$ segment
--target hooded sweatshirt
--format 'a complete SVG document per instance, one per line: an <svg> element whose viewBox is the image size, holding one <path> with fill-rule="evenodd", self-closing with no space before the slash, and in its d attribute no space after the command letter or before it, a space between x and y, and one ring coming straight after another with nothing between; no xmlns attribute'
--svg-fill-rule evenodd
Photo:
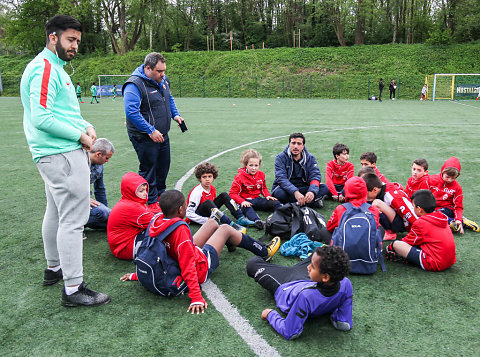
<svg viewBox="0 0 480 357"><path fill-rule="evenodd" d="M442 177L444 170L449 167L453 167L461 171L461 165L457 157L452 157L447 159L441 169L441 173L436 175L429 176L429 186L437 201L437 208L448 208L454 211L455 216L455 220L463 221L463 192L461 186L456 179L451 183L445 182Z"/></svg>
<svg viewBox="0 0 480 357"><path fill-rule="evenodd" d="M425 270L434 271L442 271L452 266L456 261L455 244L454 237L448 223L447 217L438 210L420 217L414 222L410 231L407 236L401 240L413 246L419 247L422 251L421 256L421 264Z"/></svg>
<svg viewBox="0 0 480 357"><path fill-rule="evenodd" d="M168 254L177 261L178 261L182 277L188 287L191 304L195 304L200 303L205 305L205 301L201 293L200 284L205 282L207 278L208 268L208 260L206 256L199 247L194 245L190 229L186 225L182 225L177 228L163 241L166 247ZM150 228L149 233L151 237L157 236L172 224L181 219L177 217L169 219L164 217L163 214L155 217Z"/></svg>
<svg viewBox="0 0 480 357"><path fill-rule="evenodd" d="M367 187L365 182L361 177L356 176L349 179L345 184L344 191L345 189L345 201L350 203L356 207L360 207L363 203L367 202ZM335 228L339 225L341 218L346 209L343 205L338 205L335 209L332 215L327 223L327 231L333 232ZM378 228L379 222L379 209L373 206L370 206L369 209L374 216Z"/></svg>
<svg viewBox="0 0 480 357"><path fill-rule="evenodd" d="M110 248L114 256L121 259L133 259L133 254L134 242L136 235L146 229L154 215L153 213L147 210L146 205L148 197L144 199L138 197L135 193L138 187L143 184L147 184L146 180L138 174L131 172L127 172L123 177L121 183L121 192L122 196L118 203L113 208L110 214L107 226L107 235Z"/></svg>
<svg viewBox="0 0 480 357"><path fill-rule="evenodd" d="M238 172L234 179L229 193L231 198L239 205L247 199L254 199L262 195L266 197L270 196L270 193L266 185L264 172L259 170L253 175L248 172L246 167L238 168Z"/></svg>
<svg viewBox="0 0 480 357"><path fill-rule="evenodd" d="M350 178L354 176L354 165L348 161L343 164L339 164L336 160L332 160L327 163L325 173L325 180L329 190L332 196L339 196L335 185L344 185L346 181Z"/></svg>

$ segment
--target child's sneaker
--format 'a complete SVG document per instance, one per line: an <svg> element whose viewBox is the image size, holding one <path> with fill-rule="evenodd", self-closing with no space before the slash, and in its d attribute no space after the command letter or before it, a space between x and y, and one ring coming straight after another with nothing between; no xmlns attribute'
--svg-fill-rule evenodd
<svg viewBox="0 0 480 357"><path fill-rule="evenodd" d="M463 217L463 224L465 227L466 228L471 230L475 232L480 232L480 228L477 223L471 220L466 218L467 217Z"/></svg>
<svg viewBox="0 0 480 357"><path fill-rule="evenodd" d="M396 240L397 236L398 235L390 230L385 230L385 233L383 237L383 240L387 241Z"/></svg>
<svg viewBox="0 0 480 357"><path fill-rule="evenodd" d="M407 262L407 260L396 253L391 246L392 245L388 245L385 250L385 259L394 262L402 263L406 264Z"/></svg>
<svg viewBox="0 0 480 357"><path fill-rule="evenodd" d="M270 261L275 254L278 250L281 244L281 240L280 237L276 236L266 245L268 252L267 256L262 258L267 262Z"/></svg>
<svg viewBox="0 0 480 357"><path fill-rule="evenodd" d="M231 226L236 230L244 234L246 234L247 231L246 228L237 224L232 221L230 224L230 226Z"/></svg>
<svg viewBox="0 0 480 357"><path fill-rule="evenodd" d="M220 221L224 214L224 213L217 208L212 208L211 210L211 214L210 218L216 219L218 223L221 224L221 222Z"/></svg>
<svg viewBox="0 0 480 357"><path fill-rule="evenodd" d="M255 224L255 222L250 220L244 216L238 218L236 223L239 225L244 226L254 226Z"/></svg>
<svg viewBox="0 0 480 357"><path fill-rule="evenodd" d="M259 230L263 230L265 225L265 221L258 219L260 220L256 220L254 223L255 228L257 228Z"/></svg>

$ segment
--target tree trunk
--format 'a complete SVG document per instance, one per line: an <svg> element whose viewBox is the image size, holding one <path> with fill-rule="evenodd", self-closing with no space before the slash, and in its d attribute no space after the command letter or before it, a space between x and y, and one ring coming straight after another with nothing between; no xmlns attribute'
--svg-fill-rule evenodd
<svg viewBox="0 0 480 357"><path fill-rule="evenodd" d="M356 21L355 40L355 44L364 44L365 34L365 17L363 0L358 0L357 2Z"/></svg>

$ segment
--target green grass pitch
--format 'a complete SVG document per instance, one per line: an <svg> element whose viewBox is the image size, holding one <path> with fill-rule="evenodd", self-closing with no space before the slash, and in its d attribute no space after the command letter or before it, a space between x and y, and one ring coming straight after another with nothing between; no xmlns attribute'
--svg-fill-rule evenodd
<svg viewBox="0 0 480 357"><path fill-rule="evenodd" d="M105 232L86 231L88 239L84 241L84 279L92 288L112 295L111 303L103 307L66 309L60 305L62 284L46 287L41 285L45 264L41 234L41 226L45 205L43 183L28 150L22 127L23 110L19 98L0 98L1 152L1 177L0 302L0 355L34 355L47 356L86 355L209 356L250 356L255 354L211 303L204 316L187 315L188 298L165 299L147 292L136 282L121 283L119 277L135 268L130 262L115 259L110 252ZM478 142L480 135L480 102L454 102L384 101L264 99L177 99L177 106L190 127L183 135L174 124L171 131L172 161L168 182L169 189L196 164L222 151L262 139L275 138L250 145L263 155L263 167L270 187L274 177L273 166L275 156L287 145L289 133L306 132L306 148L317 157L323 174L326 162L332 158L331 149L337 141L350 146L350 159L359 169L359 156L366 151L375 151L379 157L377 165L387 178L405 184L414 158L425 157L430 163L430 173L437 173L446 158L454 155L460 158L463 171L458 181L463 185L465 216L480 222L479 190L478 181L480 165ZM463 236L455 235L458 262L450 269L441 273L426 272L413 267L387 262L387 273L379 271L374 276L351 276L354 289L354 329L346 333L335 331L326 317L308 321L300 338L295 341L286 341L259 317L263 308L275 306L273 298L245 274L245 263L252 254L239 248L233 253L224 252L212 280L260 335L283 356L328 355L396 356L475 355L480 351L479 271L478 267L480 234L467 231ZM96 128L99 137L107 137L115 144L116 152L104 169L109 206L113 206L120 197L120 181L123 173L138 170L138 160L126 133L122 100L102 99L100 104L81 104L82 113ZM247 146L226 153L213 159L220 172L215 184L218 192L228 191L239 164L240 154ZM291 265L298 260L277 255L273 262ZM320 213L328 218L336 205L328 201ZM182 187L186 195L196 182L191 176ZM248 229L253 237L261 236L255 229Z"/></svg>

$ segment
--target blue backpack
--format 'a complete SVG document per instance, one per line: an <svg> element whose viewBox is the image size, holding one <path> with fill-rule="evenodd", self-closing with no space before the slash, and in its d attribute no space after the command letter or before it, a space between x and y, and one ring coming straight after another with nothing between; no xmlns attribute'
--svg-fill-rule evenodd
<svg viewBox="0 0 480 357"><path fill-rule="evenodd" d="M177 261L172 258L167 252L165 245L163 244L163 240L177 228L181 225L189 226L185 221L181 220L174 223L156 237L150 237L149 230L153 220L151 221L145 233L145 236L137 250L134 262L136 265L136 271L138 279L142 286L153 293L168 297L180 295L187 291L187 286L181 275L180 268Z"/></svg>
<svg viewBox="0 0 480 357"><path fill-rule="evenodd" d="M364 202L360 207L356 207L348 202L343 205L346 209L341 218L339 225L332 234L332 245L341 247L348 254L351 264L351 272L359 274L372 274L376 272L376 266L379 260L383 271L386 271L383 261L382 250L382 238L378 230L374 215L369 210L370 204Z"/></svg>

